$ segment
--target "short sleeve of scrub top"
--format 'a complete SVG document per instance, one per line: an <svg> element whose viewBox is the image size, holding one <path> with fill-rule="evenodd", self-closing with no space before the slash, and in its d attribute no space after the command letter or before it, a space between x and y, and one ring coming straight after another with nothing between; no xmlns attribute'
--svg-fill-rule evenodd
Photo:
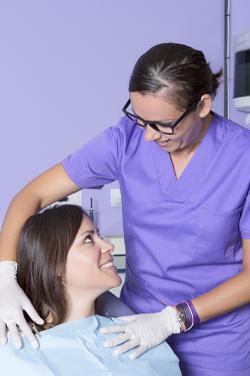
<svg viewBox="0 0 250 376"><path fill-rule="evenodd" d="M164 376L167 374L173 376L181 376L178 359L168 345L164 343L147 352L138 359L129 359L129 352L118 357L113 355L113 348L104 348L103 344L106 339L115 336L101 334L99 329L103 326L109 326L115 323L121 323L121 320L111 319L97 315L78 320L68 322L47 330L40 332L38 338L40 345L39 349L33 349L24 338L23 348L17 351L10 342L0 349L0 358L1 376L81 376L85 375L92 376L127 376L131 375L144 376Z"/></svg>
<svg viewBox="0 0 250 376"><path fill-rule="evenodd" d="M88 142L78 150L67 157L63 162L64 169L75 184L82 188L100 189L104 185L112 182L118 179L119 175L119 159L121 154L122 142L122 133L119 127L113 127L106 129L100 134Z"/></svg>

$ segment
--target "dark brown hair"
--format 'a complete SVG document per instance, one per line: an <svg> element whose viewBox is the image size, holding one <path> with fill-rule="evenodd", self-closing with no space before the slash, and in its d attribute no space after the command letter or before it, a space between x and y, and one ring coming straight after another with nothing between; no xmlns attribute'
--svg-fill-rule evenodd
<svg viewBox="0 0 250 376"><path fill-rule="evenodd" d="M79 229L84 215L87 215L82 208L76 205L63 205L50 208L31 216L24 225L21 232L18 245L17 261L18 265L17 274L17 280L19 284L28 296L39 315L46 321L50 312L52 319L48 326L40 326L39 329L43 329L57 325L64 322L67 316L68 306L68 302L64 286L63 277L64 277L67 255ZM26 316L29 322L30 318Z"/></svg>
<svg viewBox="0 0 250 376"><path fill-rule="evenodd" d="M220 83L219 79L222 75L222 69L216 73L212 72L208 64L202 51L196 50L191 47L182 44L172 43L162 43L151 48L138 59L132 73L129 84L129 91L133 92L137 91L143 94L152 94L165 96L180 109L185 109L193 102L200 99L203 94L208 93L214 98Z"/></svg>

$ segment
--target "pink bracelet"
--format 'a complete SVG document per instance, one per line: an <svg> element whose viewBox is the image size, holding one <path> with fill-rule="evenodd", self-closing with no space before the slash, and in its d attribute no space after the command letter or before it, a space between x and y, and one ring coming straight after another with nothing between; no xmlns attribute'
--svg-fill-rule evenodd
<svg viewBox="0 0 250 376"><path fill-rule="evenodd" d="M199 324L200 324L200 319L198 314L192 302L193 301L184 301L184 303L186 303L192 313L193 321L193 325L195 325L195 326Z"/></svg>

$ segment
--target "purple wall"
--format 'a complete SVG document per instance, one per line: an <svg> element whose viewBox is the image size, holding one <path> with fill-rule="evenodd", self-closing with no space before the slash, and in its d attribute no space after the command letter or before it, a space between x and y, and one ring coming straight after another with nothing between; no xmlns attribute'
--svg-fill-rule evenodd
<svg viewBox="0 0 250 376"><path fill-rule="evenodd" d="M121 108L128 96L128 79L137 57L154 44L166 41L173 41L189 44L204 51L214 70L223 66L223 39L224 1L212 0L208 2L196 0L154 0L129 0L125 2L114 0L71 1L59 0L49 1L8 0L0 2L0 42L1 48L0 71L0 149L1 185L0 223L13 195L32 178L58 161L106 127L115 124L121 113ZM109 206L109 186L102 192L97 192L96 200L103 233L121 234L121 210ZM223 113L223 89L221 89L214 107L216 112ZM242 13L246 18L249 13L242 9Z"/></svg>
<svg viewBox="0 0 250 376"><path fill-rule="evenodd" d="M231 37L230 44L231 48L230 53L231 62L230 77L230 95L233 99L233 89L234 67L234 60L235 38L237 35L250 30L250 0L231 0ZM237 111L233 106L232 98L231 100L230 113L230 118L240 124L244 125L245 121L246 113Z"/></svg>

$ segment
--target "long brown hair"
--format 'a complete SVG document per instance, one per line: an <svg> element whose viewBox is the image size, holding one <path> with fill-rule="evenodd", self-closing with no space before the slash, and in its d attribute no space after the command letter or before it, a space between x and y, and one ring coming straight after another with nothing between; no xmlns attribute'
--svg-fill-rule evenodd
<svg viewBox="0 0 250 376"><path fill-rule="evenodd" d="M17 272L17 281L30 299L34 307L40 316L46 321L49 315L52 319L48 325L39 326L39 329L43 329L57 325L64 322L67 316L68 310L68 303L63 280L67 256L69 250L74 240L79 229L84 215L87 215L82 208L76 205L62 205L50 208L31 216L25 223L21 232L18 245L17 261L18 265ZM30 322L30 317L25 316Z"/></svg>

